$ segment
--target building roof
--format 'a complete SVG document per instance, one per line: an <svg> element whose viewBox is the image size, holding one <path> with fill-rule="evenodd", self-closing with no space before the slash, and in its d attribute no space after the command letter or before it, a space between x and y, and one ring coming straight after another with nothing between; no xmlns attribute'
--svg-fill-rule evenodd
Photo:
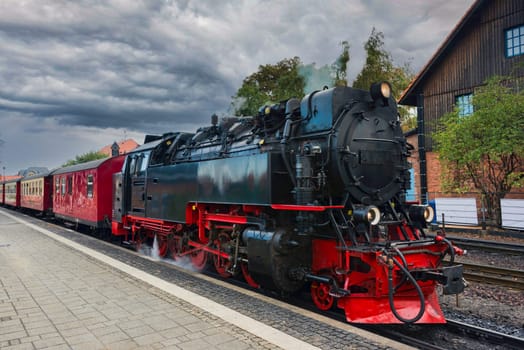
<svg viewBox="0 0 524 350"><path fill-rule="evenodd" d="M119 147L119 154L126 154L138 147L139 145L135 140L131 139L127 139L122 141L117 142L117 143ZM110 156L112 155L112 144L106 146L99 150L99 152L107 155Z"/></svg>
<svg viewBox="0 0 524 350"><path fill-rule="evenodd" d="M409 85L399 98L399 104L413 106L417 106L417 93L419 93L421 84L423 83L427 75L431 73L434 66L438 64L441 60L453 47L455 40L460 32L469 22L472 18L475 12L484 4L486 0L476 0L463 16L455 27L450 33L435 53Z"/></svg>
<svg viewBox="0 0 524 350"><path fill-rule="evenodd" d="M6 176L0 175L0 183L5 182L9 182L13 180L16 180L22 178L21 176L17 175L4 175Z"/></svg>

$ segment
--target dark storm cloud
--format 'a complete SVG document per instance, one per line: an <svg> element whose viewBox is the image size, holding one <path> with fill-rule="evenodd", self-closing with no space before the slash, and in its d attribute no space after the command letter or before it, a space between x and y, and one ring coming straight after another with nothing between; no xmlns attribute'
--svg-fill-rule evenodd
<svg viewBox="0 0 524 350"><path fill-rule="evenodd" d="M66 125L94 125L102 127L118 127L124 125L131 129L145 129L147 124L160 124L167 121L203 121L219 106L223 108L227 103L234 88L230 79L216 70L216 58L207 52L202 38L193 39L190 32L184 32L183 28L195 30L194 23L176 19L184 14L175 6L168 9L165 2L126 3L74 2L52 2L45 6L36 1L31 8L0 6L4 11L0 18L1 63L0 72L3 83L0 89L0 107L5 111L19 111L39 117L54 117Z"/></svg>
<svg viewBox="0 0 524 350"><path fill-rule="evenodd" d="M31 1L1 0L0 7L0 138L6 142L0 149L0 162L10 164L16 161L12 154L23 152L37 160L68 158L103 146L121 134L128 136L177 130L194 131L197 127L208 123L211 113L225 114L236 91L244 78L257 70L258 66L297 56L306 64L316 63L318 67L332 63L340 53L340 41L349 40L351 59L347 76L353 80L362 67L366 56L363 47L373 27L385 34L385 44L397 65L410 61L415 73L423 66L474 0L399 0L395 1L373 0L280 1L274 0L187 1L155 0L35 0ZM34 155L35 146L25 140L41 143L39 152L51 152L62 146L71 153Z"/></svg>

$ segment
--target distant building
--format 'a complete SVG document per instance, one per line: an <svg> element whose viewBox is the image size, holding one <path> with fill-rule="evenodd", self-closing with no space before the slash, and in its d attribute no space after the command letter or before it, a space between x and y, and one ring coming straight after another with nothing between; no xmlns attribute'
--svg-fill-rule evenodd
<svg viewBox="0 0 524 350"><path fill-rule="evenodd" d="M118 142L115 141L112 145L108 145L99 150L99 152L105 154L109 156L112 156L114 152L118 151L118 154L126 154L138 147L139 145L135 140L131 139L129 139Z"/></svg>
<svg viewBox="0 0 524 350"><path fill-rule="evenodd" d="M524 69L516 70L519 65L524 65L524 0L477 0L470 8L431 58L400 97L399 104L417 107L418 132L408 137L408 141L415 146L413 161L414 173L414 186L417 197L425 201L432 198L435 193L441 192L440 174L441 170L436 154L433 150L434 146L431 135L439 118L452 111L456 105L466 115L473 112L472 97L475 88L479 87L489 78L495 75L508 75L517 72L517 76L524 76Z"/></svg>
<svg viewBox="0 0 524 350"><path fill-rule="evenodd" d="M18 175L0 175L0 182L3 182L12 180L17 179L22 177Z"/></svg>
<svg viewBox="0 0 524 350"><path fill-rule="evenodd" d="M49 172L49 169L45 167L29 167L29 168L22 170L21 169L18 173L18 176L20 176L24 178L27 177L35 175Z"/></svg>

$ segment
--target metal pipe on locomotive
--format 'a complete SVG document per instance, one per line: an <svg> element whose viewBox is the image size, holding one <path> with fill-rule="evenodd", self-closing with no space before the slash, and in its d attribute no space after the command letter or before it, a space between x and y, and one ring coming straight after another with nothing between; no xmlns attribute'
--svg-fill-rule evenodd
<svg viewBox="0 0 524 350"><path fill-rule="evenodd" d="M461 252L442 236L428 238L424 230L434 215L431 207L406 202L405 193L410 185L408 158L412 149L402 134L395 100L391 97L390 84L383 82L374 85L367 91L346 87L337 87L311 93L301 100L293 99L262 108L257 116L249 117L212 118L211 126L201 128L195 133L170 133L154 138L127 156L122 173L114 175L113 234L136 246L157 238L161 255L171 254L174 259L190 258L195 268L202 269L211 261L222 277L242 274L250 285L274 290L283 294L294 293L309 285L313 302L323 311L336 306L343 309L349 322L368 323L445 323L438 301L436 284L442 284L444 293L459 293L463 290L462 265L443 266L443 256Z"/></svg>

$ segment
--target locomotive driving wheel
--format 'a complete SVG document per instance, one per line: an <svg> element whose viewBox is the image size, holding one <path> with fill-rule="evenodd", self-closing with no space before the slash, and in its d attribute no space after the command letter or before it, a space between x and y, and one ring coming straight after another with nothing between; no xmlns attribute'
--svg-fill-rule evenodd
<svg viewBox="0 0 524 350"><path fill-rule="evenodd" d="M213 254L213 262L216 270L219 275L224 278L228 278L233 275L227 270L231 267L231 262L229 259L225 258L219 254ZM223 247L229 240L229 236L225 233L221 233L218 237L214 242L215 247L219 252L223 252Z"/></svg>
<svg viewBox="0 0 524 350"><path fill-rule="evenodd" d="M311 296L316 307L321 310L326 311L332 308L334 304L334 297L329 294L331 286L329 284L318 282L311 282Z"/></svg>
<svg viewBox="0 0 524 350"><path fill-rule="evenodd" d="M179 254L181 251L181 239L175 236L172 236L168 238L167 242L169 251L172 259L176 260L180 258Z"/></svg>
<svg viewBox="0 0 524 350"><path fill-rule="evenodd" d="M158 249L157 251L159 259L160 258L164 258L166 255L169 247L168 244L168 239L165 235L155 234L155 235L153 242L153 249ZM154 240L156 240L156 245L159 247L155 247L155 245Z"/></svg>
<svg viewBox="0 0 524 350"><path fill-rule="evenodd" d="M196 250L190 254L192 265L195 269L199 272L203 271L207 265L208 259L208 253L203 249L198 249Z"/></svg>
<svg viewBox="0 0 524 350"><path fill-rule="evenodd" d="M142 229L138 229L134 234L133 241L134 239L134 247L137 252L140 252L143 247L142 245L146 243L147 239L147 235Z"/></svg>
<svg viewBox="0 0 524 350"><path fill-rule="evenodd" d="M248 267L248 263L246 262L241 262L240 266L241 266L242 273L245 280L251 287L256 288L260 288L260 286L253 278L249 273Z"/></svg>

